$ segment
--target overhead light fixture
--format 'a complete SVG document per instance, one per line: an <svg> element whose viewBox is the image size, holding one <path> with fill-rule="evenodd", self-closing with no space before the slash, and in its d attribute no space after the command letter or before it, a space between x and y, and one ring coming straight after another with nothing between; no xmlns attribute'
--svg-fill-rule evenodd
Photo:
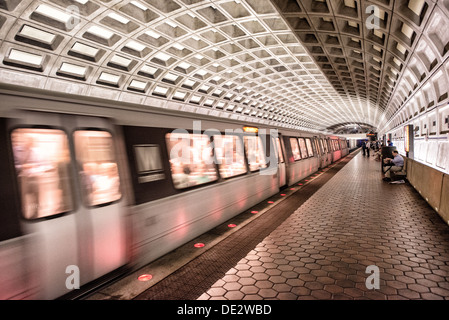
<svg viewBox="0 0 449 320"><path fill-rule="evenodd" d="M113 74L106 72L102 72L99 77L97 81L97 83L103 84L116 87L119 87L120 83L121 77L120 75Z"/></svg>
<svg viewBox="0 0 449 320"><path fill-rule="evenodd" d="M143 92L145 92L148 85L148 83L143 81L137 80L133 79L135 80L132 80L128 88L129 89L136 91Z"/></svg>
<svg viewBox="0 0 449 320"><path fill-rule="evenodd" d="M111 39L114 34L114 33L104 28L99 26L93 25L88 30L88 32L94 35L104 39Z"/></svg>
<svg viewBox="0 0 449 320"><path fill-rule="evenodd" d="M156 77L156 73L157 73L159 69L153 67L149 65L144 65L140 70L138 73L138 74L151 78L155 79L154 78Z"/></svg>
<svg viewBox="0 0 449 320"><path fill-rule="evenodd" d="M31 19L47 24L62 30L69 31L74 28L78 21L71 15L66 12L68 11L63 11L50 6L46 4L41 4L34 10L30 16Z"/></svg>
<svg viewBox="0 0 449 320"><path fill-rule="evenodd" d="M190 68L191 66L191 65L185 62L181 62L178 66L179 67L186 70Z"/></svg>
<svg viewBox="0 0 449 320"><path fill-rule="evenodd" d="M38 71L43 71L44 63L44 56L24 51L12 48L4 59L4 63L7 64L28 68Z"/></svg>
<svg viewBox="0 0 449 320"><path fill-rule="evenodd" d="M148 9L148 8L144 6L144 5L137 1L132 0L134 1L129 2L133 5L143 11L149 10Z"/></svg>
<svg viewBox="0 0 449 320"><path fill-rule="evenodd" d="M99 49L79 42L75 42L71 49L69 50L68 54L72 56L76 56L76 57L85 59L91 61L98 61L104 52L104 51Z"/></svg>
<svg viewBox="0 0 449 320"><path fill-rule="evenodd" d="M161 96L166 97L169 89L165 87L160 86L156 86L154 90L153 89L153 94Z"/></svg>
<svg viewBox="0 0 449 320"><path fill-rule="evenodd" d="M161 36L161 35L153 31L149 30L150 31L147 31L144 33L151 37L155 39L159 39Z"/></svg>
<svg viewBox="0 0 449 320"><path fill-rule="evenodd" d="M132 61L131 59L119 55L115 55L111 58L110 63L121 66L125 68L128 68L130 65Z"/></svg>
<svg viewBox="0 0 449 320"><path fill-rule="evenodd" d="M127 24L131 21L130 20L114 12L110 13L109 12L108 16L113 19L121 23L122 24Z"/></svg>
<svg viewBox="0 0 449 320"><path fill-rule="evenodd" d="M63 62L57 72L58 75L62 75L71 77L83 80L85 80L87 75L87 67L83 66L76 65L71 63Z"/></svg>
<svg viewBox="0 0 449 320"><path fill-rule="evenodd" d="M170 56L162 52L158 52L154 57L165 62L167 62L170 58Z"/></svg>
<svg viewBox="0 0 449 320"><path fill-rule="evenodd" d="M52 33L45 31L39 29L28 25L23 25L19 32L17 33L16 37L16 41L24 38L27 39L34 41L39 42L50 47L52 44L56 39L56 35ZM17 39L18 37L21 39Z"/></svg>
<svg viewBox="0 0 449 320"><path fill-rule="evenodd" d="M176 91L173 96L173 99L184 101L185 98L187 94L186 92Z"/></svg>

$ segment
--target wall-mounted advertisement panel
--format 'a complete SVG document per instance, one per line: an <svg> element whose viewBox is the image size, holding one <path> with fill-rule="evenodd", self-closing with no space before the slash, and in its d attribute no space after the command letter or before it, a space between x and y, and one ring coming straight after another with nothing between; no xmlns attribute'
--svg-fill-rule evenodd
<svg viewBox="0 0 449 320"><path fill-rule="evenodd" d="M414 138L413 125L406 125L404 128L404 147L406 154L407 157L411 159L414 159Z"/></svg>

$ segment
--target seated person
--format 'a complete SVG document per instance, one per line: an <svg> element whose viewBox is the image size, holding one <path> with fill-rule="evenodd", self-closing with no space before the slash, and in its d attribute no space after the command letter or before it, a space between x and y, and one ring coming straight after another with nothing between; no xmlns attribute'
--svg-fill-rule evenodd
<svg viewBox="0 0 449 320"><path fill-rule="evenodd" d="M379 149L374 153L373 157L375 157L375 161L381 161L382 154L381 149Z"/></svg>
<svg viewBox="0 0 449 320"><path fill-rule="evenodd" d="M383 162L387 165L391 165L391 166L385 173L385 177L382 179L385 181L391 181L391 172L397 172L402 170L404 165L404 161L403 157L399 154L397 150L395 150L391 153L393 153L393 159L389 158L385 158Z"/></svg>

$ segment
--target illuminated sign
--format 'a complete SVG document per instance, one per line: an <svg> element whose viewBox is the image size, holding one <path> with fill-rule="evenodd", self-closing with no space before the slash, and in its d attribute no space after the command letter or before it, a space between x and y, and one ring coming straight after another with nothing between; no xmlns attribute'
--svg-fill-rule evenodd
<svg viewBox="0 0 449 320"><path fill-rule="evenodd" d="M251 127L245 126L244 128L243 126L243 131L247 133L258 133L258 128L256 127Z"/></svg>
<svg viewBox="0 0 449 320"><path fill-rule="evenodd" d="M406 156L410 158L410 159L414 159L414 126L412 125L406 125L404 128L404 150L406 154Z"/></svg>
<svg viewBox="0 0 449 320"><path fill-rule="evenodd" d="M410 143L411 127L410 125L406 125L404 128L404 147L406 152L409 152L410 150Z"/></svg>

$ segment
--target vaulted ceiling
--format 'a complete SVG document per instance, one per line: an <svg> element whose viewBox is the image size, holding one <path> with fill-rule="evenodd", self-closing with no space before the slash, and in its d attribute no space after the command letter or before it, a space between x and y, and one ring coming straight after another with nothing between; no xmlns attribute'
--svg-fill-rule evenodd
<svg viewBox="0 0 449 320"><path fill-rule="evenodd" d="M447 99L449 5L449 1L411 0L215 0L0 0L0 82L44 89L70 94L85 95L158 107L306 130L331 131L351 123L362 124L364 128L387 128L407 104L431 83L431 93L424 98L420 111Z"/></svg>

